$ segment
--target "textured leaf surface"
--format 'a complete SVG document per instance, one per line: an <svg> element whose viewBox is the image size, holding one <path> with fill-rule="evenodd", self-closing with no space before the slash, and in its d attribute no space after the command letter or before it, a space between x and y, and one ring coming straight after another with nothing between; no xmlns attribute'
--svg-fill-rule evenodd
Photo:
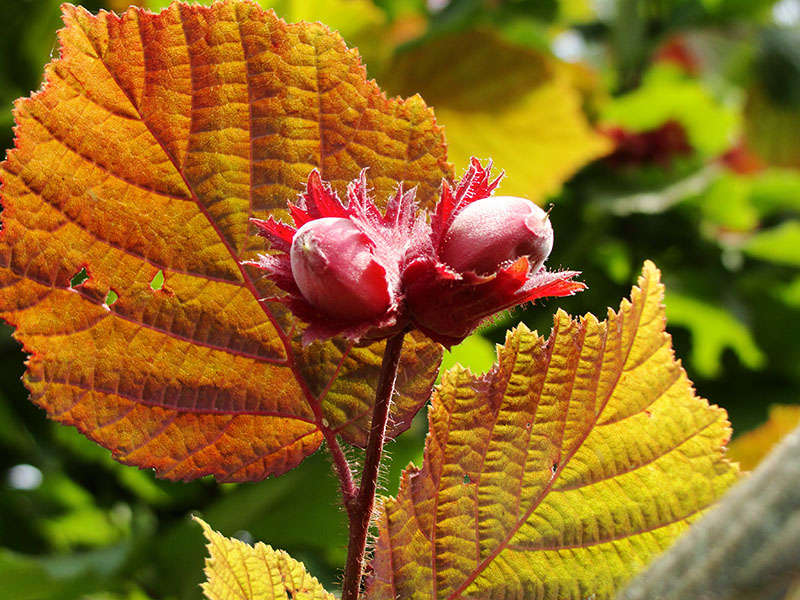
<svg viewBox="0 0 800 600"><path fill-rule="evenodd" d="M296 323L280 305L258 300L276 293L259 271L239 265L265 249L265 241L252 233L249 217L284 216L287 199L294 199L314 166L340 190L367 165L376 197L385 199L400 181L418 188L422 205L432 202L442 176L450 174L440 129L421 99L387 100L340 37L319 24L288 25L252 3L227 1L208 8L175 3L159 15L131 9L122 18L65 5L60 58L48 66L44 90L16 104L17 144L2 166L3 230L0 240L0 315L17 328L16 336L30 355L25 380L33 399L55 419L76 426L124 462L156 469L163 476L179 480L212 474L223 480L252 480L287 471L320 445L325 427L355 443L363 443L382 351L381 344L357 349L337 342L300 349ZM400 393L393 417L394 434L401 430L428 397L441 352L421 337L409 337L399 378ZM73 277L83 270L89 278L80 284Z"/></svg>
<svg viewBox="0 0 800 600"><path fill-rule="evenodd" d="M767 457L756 470L736 486L683 537L619 594L618 600L683 600L687 599L720 600L797 600L800 589L800 459L800 427L793 430Z"/></svg>
<svg viewBox="0 0 800 600"><path fill-rule="evenodd" d="M753 470L772 449L777 444L795 428L800 424L800 405L774 405L769 407L769 416L767 421L758 427L739 436L733 440L729 446L728 455L730 459L738 462L743 470Z"/></svg>
<svg viewBox="0 0 800 600"><path fill-rule="evenodd" d="M574 321L560 310L549 341L521 327L509 335L493 370L481 378L459 368L448 372L434 397L423 466L405 471L397 499L384 499L369 598L394 598L567 599L610 598L622 583L662 551L736 480L736 469L722 455L730 432L724 411L695 396L683 368L674 359L669 336L664 332L663 287L653 263L647 263L630 301L601 323L591 314Z"/></svg>
<svg viewBox="0 0 800 600"><path fill-rule="evenodd" d="M558 189L565 180L586 163L606 153L610 148L607 140L591 129L582 112L580 94L554 60L532 50L509 45L488 32L474 31L443 37L419 46L399 56L379 80L393 93L418 92L435 107L438 121L445 126L450 157L456 164L467 164L471 156L489 157L508 174L501 185L502 194L525 196L536 202Z"/></svg>
<svg viewBox="0 0 800 600"><path fill-rule="evenodd" d="M208 580L201 586L208 600L335 600L334 596L324 590L321 584L307 572L303 564L291 558L285 551L278 550L259 542L254 547L235 539L227 538L214 530L201 519L197 519L203 528L207 541L210 555L207 559L205 573Z"/></svg>

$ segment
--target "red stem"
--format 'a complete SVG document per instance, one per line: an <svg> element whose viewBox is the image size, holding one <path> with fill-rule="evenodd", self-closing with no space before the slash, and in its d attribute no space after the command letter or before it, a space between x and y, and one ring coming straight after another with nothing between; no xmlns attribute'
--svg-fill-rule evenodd
<svg viewBox="0 0 800 600"><path fill-rule="evenodd" d="M355 485L351 468L339 444L335 434L329 429L323 430L334 465L335 470L340 481L340 487L344 506L346 507L351 504L354 500L358 491Z"/></svg>
<svg viewBox="0 0 800 600"><path fill-rule="evenodd" d="M363 565L367 538L374 507L379 468L385 439L385 433L403 344L404 332L400 332L387 340L376 392L376 396L360 486L356 495L346 506L350 529L347 561L345 569L342 596L342 600L358 600L363 572Z"/></svg>

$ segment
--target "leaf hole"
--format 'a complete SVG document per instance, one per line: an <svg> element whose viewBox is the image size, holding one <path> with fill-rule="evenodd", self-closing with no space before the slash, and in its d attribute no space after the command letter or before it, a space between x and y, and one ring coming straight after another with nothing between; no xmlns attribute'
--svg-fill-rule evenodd
<svg viewBox="0 0 800 600"><path fill-rule="evenodd" d="M154 276L150 283L150 288L156 291L162 289L164 284L164 275L163 270L159 270Z"/></svg>
<svg viewBox="0 0 800 600"><path fill-rule="evenodd" d="M252 545L255 543L255 539L252 533L246 530L240 530L233 534L233 538L237 539L247 544Z"/></svg>
<svg viewBox="0 0 800 600"><path fill-rule="evenodd" d="M86 282L89 278L88 272L87 272L85 267L82 267L78 272L74 274L70 280L70 288L76 288Z"/></svg>
<svg viewBox="0 0 800 600"><path fill-rule="evenodd" d="M106 296L104 303L107 307L111 306L117 301L119 297L117 293L112 289L110 289Z"/></svg>
<svg viewBox="0 0 800 600"><path fill-rule="evenodd" d="M551 472L554 476L555 475L558 469L558 463L554 462L551 466Z"/></svg>
<svg viewBox="0 0 800 600"><path fill-rule="evenodd" d="M471 480L468 474L465 474L463 478L463 484L466 484L464 485L471 483Z"/></svg>

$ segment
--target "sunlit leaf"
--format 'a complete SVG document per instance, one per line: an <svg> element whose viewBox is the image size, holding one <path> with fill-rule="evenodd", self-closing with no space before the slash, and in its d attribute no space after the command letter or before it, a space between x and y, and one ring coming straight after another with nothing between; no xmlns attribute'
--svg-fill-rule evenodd
<svg viewBox="0 0 800 600"><path fill-rule="evenodd" d="M667 314L671 325L684 326L692 332L692 344L689 358L692 366L700 375L709 378L718 377L722 368L722 355L727 348L733 350L743 365L751 369L763 368L767 359L756 343L748 327L727 310L722 307L688 295L668 291L667 298Z"/></svg>
<svg viewBox="0 0 800 600"><path fill-rule="evenodd" d="M800 485L800 427L793 430L754 471L737 485L712 509L707 512L675 545L653 562L647 570L637 577L617 596L617 600L683 600L687 599L720 600L796 600L800 587Z"/></svg>
<svg viewBox="0 0 800 600"><path fill-rule="evenodd" d="M561 0L558 2L559 8L559 15L561 20L566 23L579 23L590 22L596 18L595 9L591 0Z"/></svg>
<svg viewBox="0 0 800 600"><path fill-rule="evenodd" d="M42 519L40 523L41 534L46 538L51 546L62 551L66 551L79 547L99 547L108 546L121 539L123 531L110 520L107 512L95 506L88 505L55 517Z"/></svg>
<svg viewBox="0 0 800 600"><path fill-rule="evenodd" d="M339 32L350 47L356 47L363 58L368 68L372 69L378 60L385 58L392 48L387 39L386 14L371 0L327 0L323 2L316 0L258 0L262 7L274 9L278 15L289 22L310 21L318 21Z"/></svg>
<svg viewBox="0 0 800 600"><path fill-rule="evenodd" d="M747 432L734 439L729 445L729 450L728 454L731 460L738 461L743 470L753 470L771 450L782 439L800 423L800 405L772 405L769 410L769 417L767 421L755 429Z"/></svg>
<svg viewBox="0 0 800 600"><path fill-rule="evenodd" d="M368 68L372 68L375 60L382 57L390 48L383 34L387 18L383 11L371 0L327 0L323 2L316 0L256 0L262 8L274 10L278 17L292 23L303 21L313 22L318 21L339 33L350 47L355 47L363 58ZM154 11L160 11L168 6L172 0L145 0L138 4ZM114 8L121 13L132 3L125 0L119 0L120 8ZM214 0L199 0L199 4L212 5Z"/></svg>
<svg viewBox="0 0 800 600"><path fill-rule="evenodd" d="M406 470L397 499L384 499L369 598L535 598L546 599L611 598L615 590L676 538L737 479L736 468L722 456L730 431L724 411L695 396L687 376L673 355L669 336L664 331L663 290L656 268L648 262L630 301L601 323L592 314L575 321L560 310L549 341L521 327L509 335L494 370L480 378L457 368L446 374L434 398L423 467Z"/></svg>
<svg viewBox="0 0 800 600"><path fill-rule="evenodd" d="M391 93L407 94L411 90L418 92L436 109L437 121L445 126L450 158L457 164L466 164L471 156L490 157L507 173L501 187L502 194L520 195L538 201L557 190L565 180L586 163L606 153L610 148L608 141L590 128L582 111L580 94L564 70L551 58L533 50L511 45L488 32L472 31L443 37L418 45L397 57L380 79Z"/></svg>
<svg viewBox="0 0 800 600"><path fill-rule="evenodd" d="M280 304L261 300L276 293L260 272L240 264L265 250L265 240L252 234L249 217L285 216L286 201L294 198L315 166L339 191L366 166L377 198L385 200L399 182L417 187L421 205L431 205L443 175L451 175L440 130L421 98L387 100L339 36L318 23L289 25L252 3L227 0L206 8L176 2L160 15L131 9L122 17L65 6L60 58L48 66L44 90L16 104L17 143L2 166L3 230L0 239L0 315L17 328L16 336L30 355L24 380L33 400L57 420L74 425L125 463L154 468L164 477L186 480L211 473L221 480L253 480L287 471L320 446L325 429L355 443L364 443L383 345L358 348L335 342L300 348L298 324ZM401 431L428 396L441 351L421 337L407 337L391 434ZM83 270L88 279L70 283Z"/></svg>
<svg viewBox="0 0 800 600"><path fill-rule="evenodd" d="M203 528L208 543L210 556L206 561L205 573L208 581L202 585L203 590L208 600L336 600L333 595L325 591L316 579L307 573L303 564L293 559L285 552L258 542L254 547L238 540L224 537L200 519L196 519Z"/></svg>

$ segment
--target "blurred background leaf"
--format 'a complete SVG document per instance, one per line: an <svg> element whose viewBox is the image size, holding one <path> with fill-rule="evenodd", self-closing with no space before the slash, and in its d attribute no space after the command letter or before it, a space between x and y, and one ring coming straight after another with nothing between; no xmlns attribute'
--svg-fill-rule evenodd
<svg viewBox="0 0 800 600"><path fill-rule="evenodd" d="M522 195L541 203L552 202L556 244L548 265L581 270L588 292L500 316L447 355L445 368L457 362L479 373L489 370L507 329L520 319L546 336L557 306L576 316L590 311L601 317L627 293L645 258L653 259L663 272L670 334L698 393L727 409L737 434L765 423L771 403L797 407L800 397L800 11L798 0L258 0L288 20L321 20L340 32L350 46L358 46L369 73L391 94L420 93L434 108L450 144L450 159L461 173L469 156L489 157L508 174L498 193ZM345 522L326 455L318 452L289 474L260 484L221 485L205 480L182 485L156 480L151 473L121 466L75 431L46 421L44 413L29 403L21 382L23 354L3 327L0 348L0 575L4 595L17 600L199 600L205 551L201 530L188 519L194 511L227 536L265 541L303 561L328 589L336 589L345 551ZM57 54L55 32L61 25L57 0L4 2L0 31L0 141L5 149L13 145L12 101L40 87L44 64ZM395 493L401 469L411 460L419 465L427 423L423 410L409 431L386 448L391 460L380 476L384 493ZM128 0L86 0L88 10L127 10ZM157 11L167 0L146 0L135 3Z"/></svg>
<svg viewBox="0 0 800 600"><path fill-rule="evenodd" d="M527 197L536 202L557 191L565 180L583 165L610 150L610 142L590 127L582 108L582 97L567 71L549 54L506 41L496 32L484 29L470 29L435 37L430 36L401 51L377 79L383 88L392 95L407 95L419 93L435 108L437 121L445 126L449 159L463 170L471 157L489 158L507 174L501 187L504 194Z"/></svg>
<svg viewBox="0 0 800 600"><path fill-rule="evenodd" d="M771 405L769 409L769 417L767 421L754 429L744 433L730 444L728 454L731 459L740 463L741 470L752 471L769 453L772 449L800 423L800 405Z"/></svg>

